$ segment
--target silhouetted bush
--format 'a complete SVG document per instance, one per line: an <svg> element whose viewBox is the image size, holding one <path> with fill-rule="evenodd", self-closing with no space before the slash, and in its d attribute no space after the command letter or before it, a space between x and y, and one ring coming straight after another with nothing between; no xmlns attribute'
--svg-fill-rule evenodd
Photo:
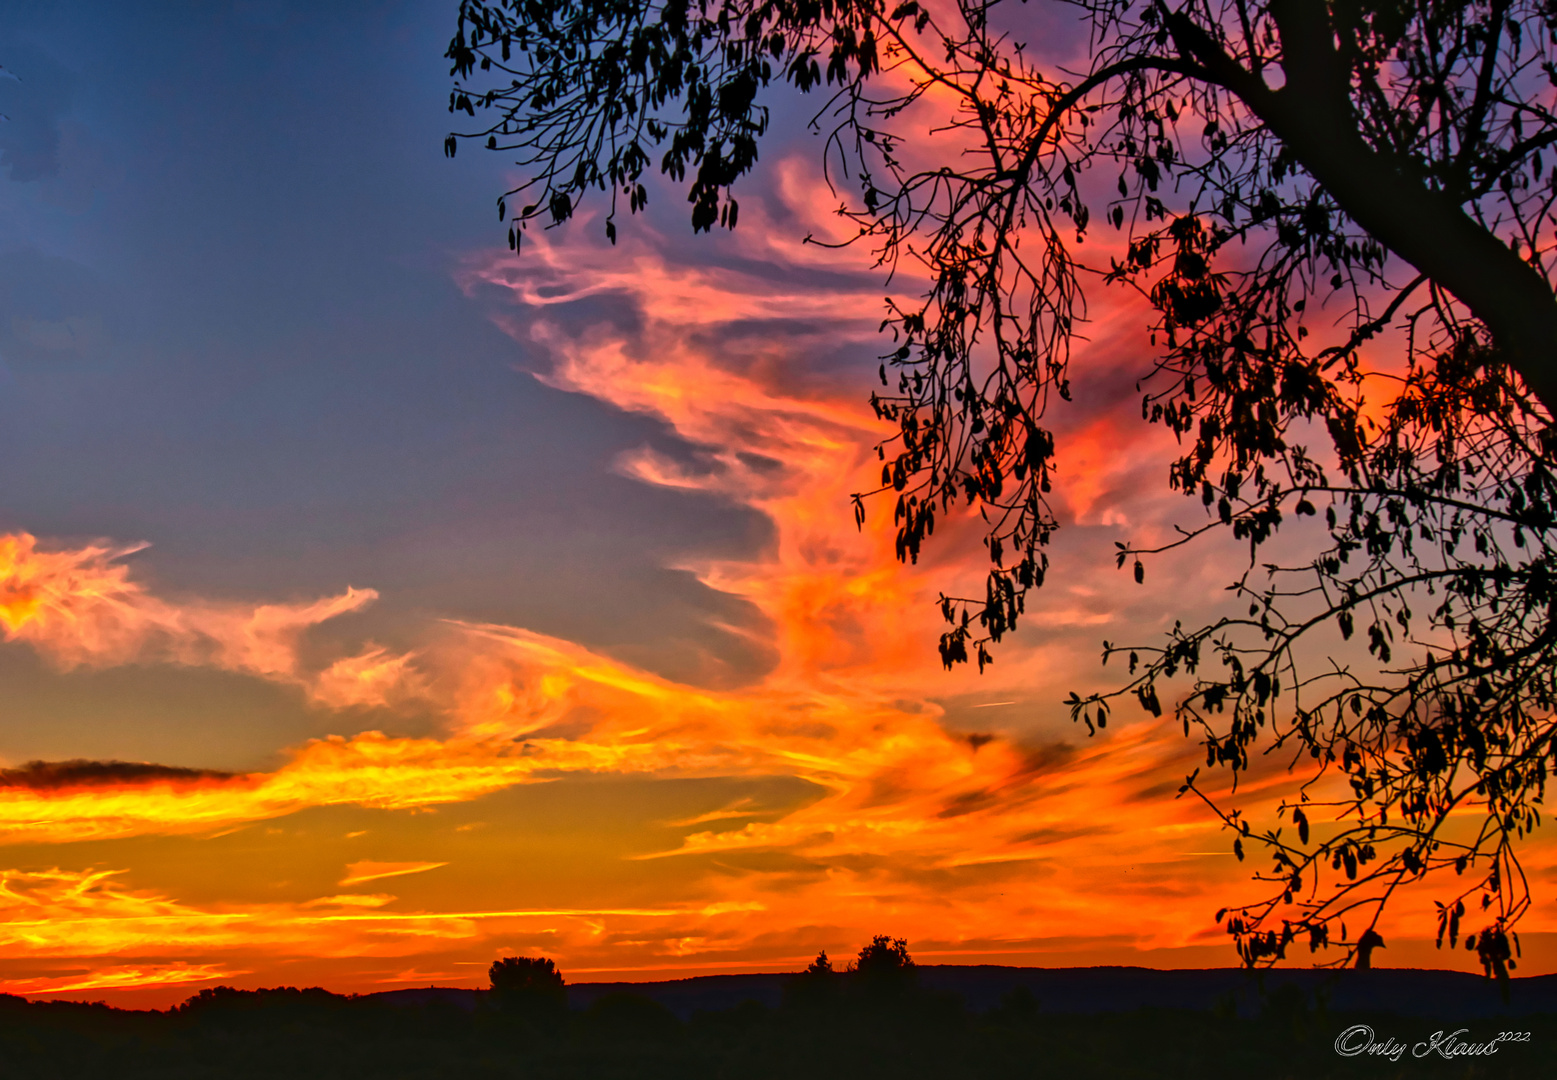
<svg viewBox="0 0 1557 1080"><path fill-rule="evenodd" d="M856 959L850 963L847 970L855 993L871 1003L879 1003L886 999L897 999L907 995L914 985L916 972L915 965L908 952L906 939L892 939L885 935L879 935L861 949Z"/></svg>
<svg viewBox="0 0 1557 1080"><path fill-rule="evenodd" d="M861 949L856 960L851 963L849 970L858 974L862 979L877 980L904 980L911 976L915 965L907 950L906 939L891 939L885 935L879 935Z"/></svg>
<svg viewBox="0 0 1557 1080"><path fill-rule="evenodd" d="M556 1017L566 1010L566 990L563 975L550 958L507 957L493 962L489 969L489 977L494 1004L505 1011L539 1017Z"/></svg>

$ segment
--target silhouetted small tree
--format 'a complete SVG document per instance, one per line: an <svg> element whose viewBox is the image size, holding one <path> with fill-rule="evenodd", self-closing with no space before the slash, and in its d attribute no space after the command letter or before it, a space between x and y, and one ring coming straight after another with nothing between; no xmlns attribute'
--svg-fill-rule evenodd
<svg viewBox="0 0 1557 1080"><path fill-rule="evenodd" d="M883 976L894 977L902 975L916 966L907 951L906 939L892 939L885 935L876 935L870 943L861 949L856 960L851 963L850 969L868 978ZM818 960L826 958L824 953Z"/></svg>
<svg viewBox="0 0 1557 1080"><path fill-rule="evenodd" d="M835 998L837 992L838 974L826 953L823 949L804 970L787 982L784 988L785 1006L805 1008L821 1007Z"/></svg>
<svg viewBox="0 0 1557 1080"><path fill-rule="evenodd" d="M489 977L494 997L501 1008L529 1012L556 1012L566 1007L565 980L553 961L549 958L507 957L492 963L489 969Z"/></svg>
<svg viewBox="0 0 1557 1080"><path fill-rule="evenodd" d="M908 952L906 939L892 939L886 935L877 935L861 949L856 960L851 961L848 969L855 977L860 986L871 994L900 993L913 983L915 974L915 965Z"/></svg>

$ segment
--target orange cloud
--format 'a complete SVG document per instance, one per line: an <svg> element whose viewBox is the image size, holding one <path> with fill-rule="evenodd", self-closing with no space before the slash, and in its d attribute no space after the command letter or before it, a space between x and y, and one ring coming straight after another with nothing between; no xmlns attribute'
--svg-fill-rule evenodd
<svg viewBox="0 0 1557 1080"><path fill-rule="evenodd" d="M151 988L182 988L194 984L233 980L249 973L243 970L234 970L222 964L173 962L169 964L119 965L99 968L83 975L45 976L10 979L0 978L0 993L40 995Z"/></svg>
<svg viewBox="0 0 1557 1080"><path fill-rule="evenodd" d="M358 655L337 660L313 679L308 689L311 699L330 708L343 709L354 707L384 707L425 694L425 683L421 672L411 664L415 653L394 655L382 647L370 644Z"/></svg>
<svg viewBox="0 0 1557 1080"><path fill-rule="evenodd" d="M517 748L431 739L397 739L367 731L350 739L335 737L306 743L279 771L192 782L156 779L146 782L52 789L0 788L0 840L8 842L65 842L156 833L200 832L287 814L312 806L350 804L384 808L406 808L474 798L528 779L538 767Z"/></svg>
<svg viewBox="0 0 1557 1080"><path fill-rule="evenodd" d="M126 888L113 880L123 871L70 872L56 869L38 872L0 870L0 942L10 959L109 956L125 958L185 953L248 955L282 951L332 957L415 955L440 949L457 940L472 941L562 921L575 925L578 936L587 938L602 919L621 919L638 928L664 920L676 925L743 915L759 908L751 901L686 905L434 911L386 911L379 905L318 901L301 904L223 904L219 909L182 903L150 891ZM48 987L51 991L110 986L116 977L122 986L198 981L238 974L214 961L205 964L107 965L88 976L61 976L79 985Z"/></svg>
<svg viewBox="0 0 1557 1080"><path fill-rule="evenodd" d="M466 283L504 286L533 310L609 290L638 304L646 322L633 340L602 327L574 335L543 319L526 336L551 351L545 382L660 421L703 455L696 472L646 447L623 456L616 467L645 483L715 495L758 510L773 523L775 542L749 559L700 559L685 566L711 587L750 600L774 626L775 668L751 685L724 691L674 682L568 641L509 626L446 622L405 654L375 644L309 672L297 658L307 628L368 603L369 589L303 605L173 604L148 595L119 560L132 548L41 551L30 535L0 538L0 626L64 666L154 657L220 666L304 686L313 701L337 709L416 702L443 722L435 737L401 738L370 730L295 746L280 769L249 775L105 772L93 783L0 783L0 840L43 843L218 830L321 806L416 808L471 800L511 786L599 774L803 779L821 794L798 808L769 814L737 801L677 821L678 838L632 861L646 872L677 874L677 902L647 906L632 888L593 907L540 905L484 909L453 893L435 910L409 909L388 893L324 895L304 902L196 904L123 885L107 870L0 871L0 943L20 956L191 956L261 968L266 957L425 957L432 971L458 953L479 973L483 950L533 943L575 972L735 966L794 956L802 937L836 948L886 930L954 955L1063 951L1106 941L1121 950L1222 944L1214 909L1249 893L1250 866L1231 857L1231 840L1198 804L1172 797L1203 751L1167 724L1118 720L1096 741L1078 737L1058 704L1058 681L1095 668L1096 642L1129 606L1111 562L1065 567L1034 600L1027 620L1041 635L1008 643L989 675L940 673L934 662L938 591L981 588L980 522L949 517L923 570L896 561L888 501L870 502L863 532L849 531L848 497L880 476L870 447L885 431L862 407L860 387L803 365L795 344L852 342L873 356L880 283L771 286L817 264L815 250L764 240L765 272L685 267L638 240L613 253L537 240L520 263L505 256L471 260ZM1088 529L1160 527L1184 502L1132 480L1151 432L1105 416L1082 416L1064 432L1062 467L1081 475L1069 507ZM1246 778L1239 797L1259 823L1300 780L1273 764ZM452 864L363 860L348 864L342 888ZM1010 708L977 714L978 736L955 730L941 701L962 695ZM405 978L404 960L365 981ZM788 340L766 324L784 318L798 325ZM432 893L454 870L414 882Z"/></svg>
<svg viewBox="0 0 1557 1080"><path fill-rule="evenodd" d="M327 897L300 907L261 905L200 912L164 897L117 888L109 872L5 876L10 930L49 955L126 955L179 941L192 948L289 947L324 936L339 950L386 932L430 950L483 937L508 921L552 917L621 930L623 920L674 918L676 933L644 930L640 952L695 955L686 926L720 914L726 950L784 918L806 922L806 909L869 911L890 895L897 921L970 938L1012 936L1011 903L987 891L990 868L1013 885L1029 881L1028 919L1105 933L1119 910L1098 900L1122 858L1160 868L1200 859L1215 829L1194 806L1165 800L1143 828L1144 792L1188 772L1195 749L1158 725L1127 727L1109 741L1036 750L1008 740L973 741L944 729L934 708L906 708L841 683L822 690L782 682L733 691L698 690L645 673L565 642L507 628L480 626L463 629L467 682L447 706L456 731L449 739L397 739L375 733L308 742L276 773L175 783L166 780L87 787L0 791L0 837L34 841L204 830L330 803L399 808L465 800L517 783L578 773L802 777L826 794L776 821L743 820L738 808L685 821L681 844L650 857L687 860L694 866L779 852L825 872L806 883L759 872L717 875L702 887L706 900L693 907L417 912L388 911L383 897ZM1131 931L1143 940L1182 942L1203 931L1214 901L1206 895L1194 923L1182 906L1157 906L1155 919L1133 919ZM343 886L429 870L446 863L361 861L349 864ZM570 938L589 954L589 932ZM573 722L569 738L545 734Z"/></svg>
<svg viewBox="0 0 1557 1080"><path fill-rule="evenodd" d="M650 862L682 864L699 902L655 908L397 911L391 898L324 897L303 905L231 905L209 910L115 886L107 876L57 883L47 918L12 918L9 931L42 955L133 955L153 949L294 951L318 955L427 955L547 923L551 949L577 967L607 967L745 954L775 926L808 926L824 910L861 929L890 921L896 931L957 941L1030 939L1053 927L1074 935L1118 935L1128 912L1128 940L1171 945L1204 939L1214 905L1211 890L1240 874L1205 868L1215 829L1196 808L1153 793L1151 825L1142 826L1144 793L1181 780L1197 751L1161 726L1138 726L1078 748L1054 738L971 740L945 726L942 710L922 697L948 684L928 663L935 620L933 583L895 561L884 504L874 504L863 535L840 529L880 429L845 389L792 375L774 354L715 358L688 338L686 327L659 321L644 348L605 336L574 339L544 330L557 361L548 381L660 419L707 452L715 468L694 475L644 450L622 460L621 469L647 482L705 490L750 504L773 520L778 542L752 561L710 561L693 568L710 585L751 599L777 626L778 666L755 686L721 691L675 683L568 642L512 627L455 623L409 658L375 647L334 663L310 683L315 699L329 705L384 704L410 685L447 725L443 738L407 739L371 732L304 743L276 772L181 783L153 779L109 787L0 790L0 838L46 841L212 830L326 804L405 808L471 799L516 784L596 772L677 776L794 776L814 784L823 797L776 820L701 815ZM350 865L343 886L421 871L441 864L360 862ZM997 694L1027 683L1033 668L1055 660L1031 657L976 685ZM677 280L645 272L634 278L646 308ZM114 564L116 590L155 607ZM1177 882L1178 899L1162 903L1165 880ZM978 573L943 561L936 573ZM327 615L311 608L288 625Z"/></svg>
<svg viewBox="0 0 1557 1080"><path fill-rule="evenodd" d="M63 668L116 665L143 659L161 659L186 664L208 665L273 679L298 679L298 640L307 629L337 616L358 610L378 598L376 591L347 588L343 594L309 603L247 605L201 601L180 605L156 598L129 577L129 568L121 560L146 545L114 547L93 545L71 550L41 550L33 536L26 533L0 536L0 623L7 641L23 641Z"/></svg>
<svg viewBox="0 0 1557 1080"><path fill-rule="evenodd" d="M1231 857L1230 840L1196 803L1171 797L1202 752L1165 723L1127 724L1104 740L1032 746L1013 739L971 740L943 727L936 709L891 702L845 684L800 688L781 682L732 691L701 690L648 674L566 642L508 628L471 625L430 659L462 660L467 680L445 706L456 730L447 740L397 739L375 733L308 743L277 773L177 785L158 781L114 788L26 790L0 819L14 838L53 839L200 828L338 803L399 808L466 800L516 783L601 772L683 776L797 776L817 786L823 797L773 820L739 803L680 821L681 841L639 859L682 862L700 902L652 909L633 905L401 911L387 894L330 896L297 905L241 905L205 910L112 886L112 874L11 875L5 892L44 901L12 904L11 931L47 955L128 955L160 948L310 950L310 955L422 955L494 941L551 919L547 948L574 966L652 966L669 958L744 957L778 926L807 926L823 911L861 935L887 924L918 939L1006 946L1060 933L1077 941L1119 939L1138 947L1167 948L1221 942L1210 913L1246 888L1248 868ZM1298 779L1276 768L1246 778L1242 800L1258 818L1294 792ZM343 886L427 871L448 863L359 861L349 864Z"/></svg>
<svg viewBox="0 0 1557 1080"><path fill-rule="evenodd" d="M348 886L385 878L420 873L448 865L448 862L377 862L369 860L361 860L347 865L347 876L338 883L342 886Z"/></svg>

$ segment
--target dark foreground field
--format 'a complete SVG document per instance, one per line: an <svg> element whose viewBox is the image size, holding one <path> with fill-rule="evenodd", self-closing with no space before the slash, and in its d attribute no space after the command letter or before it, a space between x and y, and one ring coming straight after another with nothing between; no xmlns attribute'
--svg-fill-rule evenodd
<svg viewBox="0 0 1557 1080"><path fill-rule="evenodd" d="M1221 1078L1557 1077L1557 977L1510 980L1506 1002L1494 983L1448 972L1271 972L1258 979L1240 971L1163 972L1116 968L1058 970L921 967L889 981L757 974L640 985L569 986L566 1002L445 988L342 998L319 989L209 990L167 1012L127 1012L103 1006L0 997L0 1078L342 1078L618 1078L910 1077ZM1335 1040L1356 1025L1367 1025L1375 1043L1401 1047L1398 1062L1380 1054L1338 1055ZM1490 1054L1446 1057L1430 1048L1437 1032L1445 1049L1507 1037ZM1349 1045L1366 1046L1367 1033L1353 1031Z"/></svg>

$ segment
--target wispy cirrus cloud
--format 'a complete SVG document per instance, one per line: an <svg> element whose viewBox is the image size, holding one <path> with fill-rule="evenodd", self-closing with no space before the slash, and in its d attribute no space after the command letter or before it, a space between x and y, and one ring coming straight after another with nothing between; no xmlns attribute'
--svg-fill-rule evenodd
<svg viewBox="0 0 1557 1080"><path fill-rule="evenodd" d="M121 884L122 870L71 871L53 869L41 871L0 870L0 943L10 961L43 961L107 955L116 961L56 975L0 976L0 992L44 993L198 982L241 975L243 959L282 955L405 957L502 935L531 934L559 924L570 927L569 936L587 941L606 919L651 935L653 926L684 936L689 927L750 914L761 905L741 902L561 908L557 907L457 908L450 910L384 910L394 897L373 897L374 904L361 904L339 896L303 903L230 903L206 906L181 902L156 892ZM197 954L210 958L201 962L135 962L165 956Z"/></svg>
<svg viewBox="0 0 1557 1080"><path fill-rule="evenodd" d="M248 604L200 598L179 602L156 596L132 576L127 557L145 548L144 544L116 545L100 543L71 548L42 545L30 533L0 535L0 630L7 641L25 643L60 668L104 667L136 662L160 662L212 667L306 687L312 700L332 708L383 705L416 696L422 685L409 654L397 655L371 643L357 656L338 658L322 671L307 671L299 658L304 634L326 621L361 610L379 598L376 590L347 588L341 594L309 602Z"/></svg>
<svg viewBox="0 0 1557 1080"><path fill-rule="evenodd" d="M425 696L427 689L425 675L414 665L415 653L394 654L387 648L369 643L356 655L337 659L310 680L308 690L311 700L330 708L343 709L358 707L389 707Z"/></svg>
<svg viewBox="0 0 1557 1080"><path fill-rule="evenodd" d="M362 860L347 865L347 876L340 880L339 884L343 887L386 878L421 873L448 865L448 862L380 862L369 860Z"/></svg>
<svg viewBox="0 0 1557 1080"><path fill-rule="evenodd" d="M61 667L102 666L157 659L212 666L267 677L296 677L298 664L297 643L302 632L333 617L360 609L377 598L376 591L349 588L341 595L307 603L246 605L200 601L180 605L155 596L132 578L124 559L146 545L111 546L95 544L73 549L44 550L31 534L0 536L0 625L7 640L25 642Z"/></svg>
<svg viewBox="0 0 1557 1080"><path fill-rule="evenodd" d="M233 980L249 973L220 963L188 963L177 961L163 964L114 965L95 968L91 971L60 975L47 975L16 978L0 978L0 992L36 996L106 991L138 990L148 988L173 988L182 991L199 984Z"/></svg>

